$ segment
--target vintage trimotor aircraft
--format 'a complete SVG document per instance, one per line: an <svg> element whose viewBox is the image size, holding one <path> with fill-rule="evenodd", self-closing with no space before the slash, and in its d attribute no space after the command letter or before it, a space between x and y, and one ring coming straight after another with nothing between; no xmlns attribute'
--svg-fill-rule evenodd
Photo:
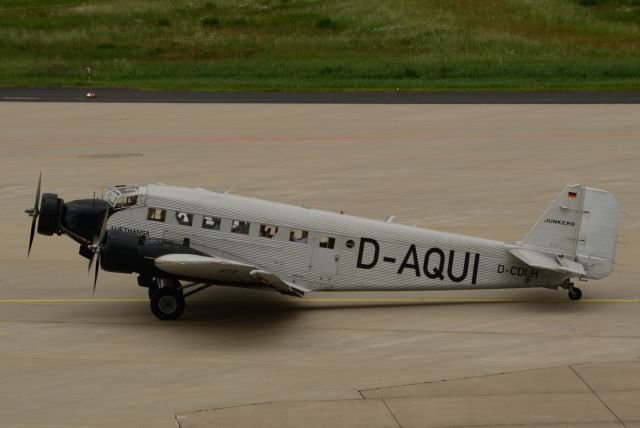
<svg viewBox="0 0 640 428"><path fill-rule="evenodd" d="M36 228L41 235L65 234L80 244L79 254L89 259L89 271L95 258L94 292L99 268L107 271L138 274L138 284L149 289L150 304L153 314L162 320L177 319L185 309L185 298L212 285L227 285L251 288L271 288L288 295L302 296L311 291L437 290L538 287L568 289L569 299L578 300L582 294L570 279L601 279L612 271L615 257L618 221L618 205L611 193L579 185L567 185L522 241L514 244L435 231L392 223L390 219L379 221L205 190L174 187L161 184L119 185L109 188L101 199L88 199L65 202L55 194L45 192L40 200L41 179L39 179L34 207L25 211L33 218L29 243L30 252Z"/></svg>

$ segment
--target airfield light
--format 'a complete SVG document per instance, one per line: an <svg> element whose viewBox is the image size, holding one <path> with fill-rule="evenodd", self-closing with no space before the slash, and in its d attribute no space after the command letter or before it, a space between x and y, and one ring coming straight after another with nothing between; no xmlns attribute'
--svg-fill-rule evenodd
<svg viewBox="0 0 640 428"><path fill-rule="evenodd" d="M96 97L96 96L95 92L91 89L91 69L90 67L86 67L85 70L86 71L89 84L89 88L90 88L86 95L86 98L92 98Z"/></svg>

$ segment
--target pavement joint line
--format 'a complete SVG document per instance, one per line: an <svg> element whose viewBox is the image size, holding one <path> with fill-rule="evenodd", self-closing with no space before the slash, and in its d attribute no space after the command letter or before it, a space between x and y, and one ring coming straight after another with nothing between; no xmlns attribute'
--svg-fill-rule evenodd
<svg viewBox="0 0 640 428"><path fill-rule="evenodd" d="M557 368L561 367L565 367L565 365L554 365L550 366L546 366L529 368L477 375L439 379L395 385L390 385L371 388L362 389L358 391L366 400L363 393L378 390L430 384L451 381L456 381L480 378L485 378L503 375L521 373L532 372ZM596 361L590 361L571 364L567 365L575 373L573 366L579 366L597 364L612 364L633 363L637 363L640 361L633 359L635 360Z"/></svg>
<svg viewBox="0 0 640 428"><path fill-rule="evenodd" d="M399 428L402 428L402 426L399 422L395 415L390 408L384 398L383 396L381 399L381 400L392 417L396 423Z"/></svg>
<svg viewBox="0 0 640 428"><path fill-rule="evenodd" d="M304 299L294 298L288 299L271 299L267 301L263 301L256 299L203 299L202 301L226 302L231 303L252 302L256 303L275 302L298 302L321 303L418 303L422 302L427 303L568 303L572 304L579 303L640 303L640 299L584 299L577 301L573 301L566 299L503 299L481 298L302 298ZM130 302L147 302L150 300L143 298L105 298L91 299L87 298L51 299L20 299L8 298L6 299L0 299L0 303L107 303Z"/></svg>
<svg viewBox="0 0 640 428"><path fill-rule="evenodd" d="M178 417L191 415L205 412L209 412L223 410L257 406L273 404L294 403L325 402L323 403L342 401L363 401L362 398L355 397L353 398L320 398L316 399L286 400L274 400L253 402L241 404L229 405L219 407L205 408L198 409L179 412L175 414Z"/></svg>
<svg viewBox="0 0 640 428"><path fill-rule="evenodd" d="M573 365L569 365L569 367L578 378L591 392L605 407L615 418L622 427L627 428L626 424L619 417L607 404L591 386L574 368Z"/></svg>

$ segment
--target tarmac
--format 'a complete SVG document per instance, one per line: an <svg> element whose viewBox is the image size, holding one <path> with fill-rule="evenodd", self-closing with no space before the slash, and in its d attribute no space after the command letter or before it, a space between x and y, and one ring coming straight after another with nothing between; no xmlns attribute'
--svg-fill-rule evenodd
<svg viewBox="0 0 640 428"><path fill-rule="evenodd" d="M640 427L640 291L638 285L640 246L640 104L459 104L129 103L0 102L0 377L0 425L8 427L429 427L601 427ZM23 212L32 206L39 170L43 172L43 191L57 193L66 200L90 197L111 184L153 182L226 190L238 194L381 219L393 213L399 223L511 241L522 238L565 184L578 182L613 192L622 209L617 264L614 273L603 280L581 283L583 301L569 301L565 291L517 289L498 291L398 293L317 293L303 300L271 293L222 287L208 289L190 298L183 318L175 322L159 322L149 311L145 290L136 285L135 276L100 272L96 294L91 294L92 279L76 245L66 237L36 236L30 259L26 257L30 219Z"/></svg>

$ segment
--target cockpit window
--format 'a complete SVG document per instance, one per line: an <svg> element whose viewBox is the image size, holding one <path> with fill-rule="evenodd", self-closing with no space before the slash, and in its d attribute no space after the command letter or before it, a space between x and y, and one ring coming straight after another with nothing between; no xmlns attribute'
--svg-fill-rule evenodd
<svg viewBox="0 0 640 428"><path fill-rule="evenodd" d="M129 196L125 195L121 195L116 201L115 208L120 208L135 205L137 204L137 195L131 195Z"/></svg>
<svg viewBox="0 0 640 428"><path fill-rule="evenodd" d="M139 189L137 186L116 186L110 188L105 192L104 199L107 202L114 208L117 209L135 205L138 203L138 199Z"/></svg>
<svg viewBox="0 0 640 428"><path fill-rule="evenodd" d="M107 202L107 203L113 207L115 207L115 204L118 197L118 193L114 192L110 189L105 193L105 197L104 198Z"/></svg>

